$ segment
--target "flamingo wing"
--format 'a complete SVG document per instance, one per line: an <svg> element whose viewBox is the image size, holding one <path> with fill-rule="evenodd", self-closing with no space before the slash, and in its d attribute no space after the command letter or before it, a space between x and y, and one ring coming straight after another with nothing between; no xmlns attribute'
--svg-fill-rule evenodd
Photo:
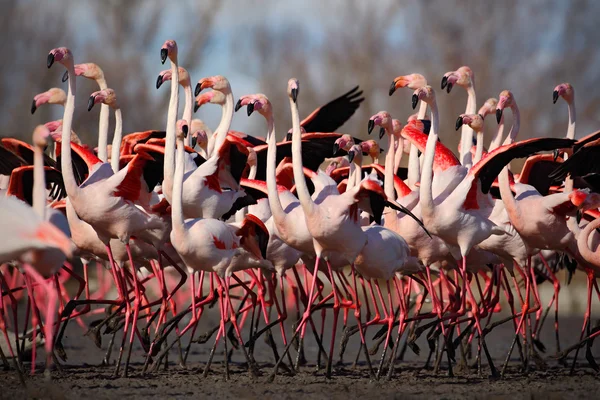
<svg viewBox="0 0 600 400"><path fill-rule="evenodd" d="M72 142L71 145L71 155L74 174L77 184L80 185L85 181L98 164L102 164L102 161L88 148ZM60 169L61 157L61 146L57 146L57 168Z"/></svg>
<svg viewBox="0 0 600 400"><path fill-rule="evenodd" d="M577 150L550 175L551 178L559 179L563 179L568 175L575 177L582 177L591 174L596 174L600 173L600 165L598 162L598 158L600 155L600 139L588 142L584 145L580 145ZM577 142L576 147L581 143Z"/></svg>
<svg viewBox="0 0 600 400"><path fill-rule="evenodd" d="M266 258L267 247L269 239L269 234L268 230L262 221L257 217L248 213L242 222L240 228L236 231L236 235L241 237L240 244L248 251L254 254L258 258Z"/></svg>
<svg viewBox="0 0 600 400"><path fill-rule="evenodd" d="M33 165L34 156L34 152L33 147L29 144L20 140L13 138L2 138L1 141L2 147L3 145L6 150L10 151L24 159L28 165ZM54 168L58 168L57 162L52 159L48 155L44 154L44 165L49 166Z"/></svg>
<svg viewBox="0 0 600 400"><path fill-rule="evenodd" d="M431 125L430 121L426 120L412 120L401 130L401 135L408 140L422 152L425 152L428 135ZM439 141L436 143L433 170L436 172L442 170L442 171L454 166L461 165L458 159L450 149L449 149Z"/></svg>
<svg viewBox="0 0 600 400"><path fill-rule="evenodd" d="M27 165L29 164L21 157L8 149L2 145L0 145L0 175L10 175L12 171L16 168Z"/></svg>
<svg viewBox="0 0 600 400"><path fill-rule="evenodd" d="M308 132L334 132L348 120L356 111L364 99L362 90L359 91L359 86L356 87L339 97L320 107L315 110L301 122L301 126Z"/></svg>
<svg viewBox="0 0 600 400"><path fill-rule="evenodd" d="M135 132L125 135L122 140L121 145L121 155L131 154L137 144L141 144L145 143L149 140L154 138L159 139L164 139L166 135L165 131L148 130L148 131L139 132Z"/></svg>
<svg viewBox="0 0 600 400"><path fill-rule="evenodd" d="M138 152L131 162L127 166L127 167L110 177L109 180L110 184L114 185L113 195L117 197L121 197L127 201L136 202L140 197L142 189L142 179L144 172L144 168L147 162L153 160L152 156L144 152Z"/></svg>
<svg viewBox="0 0 600 400"><path fill-rule="evenodd" d="M11 174L6 194L14 196L31 205L33 201L33 172L34 166L27 165L14 169ZM51 190L50 194L53 200L59 200L66 197L66 192L61 172L54 168L48 167L44 167L46 184L47 188Z"/></svg>

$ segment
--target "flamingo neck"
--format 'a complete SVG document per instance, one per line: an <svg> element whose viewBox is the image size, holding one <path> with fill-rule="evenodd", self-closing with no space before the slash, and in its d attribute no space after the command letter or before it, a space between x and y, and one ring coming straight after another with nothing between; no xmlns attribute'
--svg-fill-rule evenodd
<svg viewBox="0 0 600 400"><path fill-rule="evenodd" d="M574 139L575 137L576 119L576 114L575 103L573 99L568 105L569 118L569 122L567 134L567 138L570 139Z"/></svg>
<svg viewBox="0 0 600 400"><path fill-rule="evenodd" d="M71 149L71 132L74 110L76 86L76 78L72 61L67 64L67 70L69 75L67 99L64 111L61 138L61 168L66 191L69 197L73 198L77 195L79 188L75 180L72 164Z"/></svg>
<svg viewBox="0 0 600 400"><path fill-rule="evenodd" d="M189 126L191 126L192 114L193 95L192 90L190 84L186 80L184 85L182 85L184 90L185 101L184 105L183 118ZM191 135L187 135L184 139L185 146L190 146Z"/></svg>
<svg viewBox="0 0 600 400"><path fill-rule="evenodd" d="M395 142L399 143L398 144L397 147L395 151L393 172L396 173L401 163L404 151L404 141L401 135L397 136L399 137L395 137Z"/></svg>
<svg viewBox="0 0 600 400"><path fill-rule="evenodd" d="M45 221L46 195L46 189L44 165L43 149L35 144L34 148L33 187L32 205L35 212Z"/></svg>
<svg viewBox="0 0 600 400"><path fill-rule="evenodd" d="M225 94L225 102L222 108L222 118L209 143L208 153L210 157L216 152L225 141L232 122L234 110L233 101L233 96L231 90L229 90L223 94Z"/></svg>
<svg viewBox="0 0 600 400"><path fill-rule="evenodd" d="M472 166L473 162L471 154L471 150L474 130L466 124L462 126L461 135L461 142L460 161L462 165L468 168ZM465 114L476 114L476 96L475 92L474 83L467 88L468 99Z"/></svg>
<svg viewBox="0 0 600 400"><path fill-rule="evenodd" d="M489 150L488 151L490 152L497 148L501 145L504 132L504 116L502 116L498 125L497 131L495 135L490 144Z"/></svg>
<svg viewBox="0 0 600 400"><path fill-rule="evenodd" d="M171 82L171 89L167 120L165 147L164 174L164 179L170 180L173 177L175 168L175 162L176 122L179 104L179 75L177 59L170 61L172 77Z"/></svg>
<svg viewBox="0 0 600 400"><path fill-rule="evenodd" d="M416 188L416 184L420 179L420 170L419 153L418 149L415 145L411 144L408 165L408 174L407 178L409 187L414 190ZM426 115L427 107L427 103L421 100L418 113L418 119L424 119Z"/></svg>
<svg viewBox="0 0 600 400"><path fill-rule="evenodd" d="M172 199L171 203L172 211L172 221L173 229L183 229L184 221L182 206L183 177L184 173L184 159L185 153L183 141L182 139L177 139L176 159L176 163L173 180Z"/></svg>
<svg viewBox="0 0 600 400"><path fill-rule="evenodd" d="M108 137L109 119L109 106L105 104L101 104L100 112L99 117L99 131L98 142L98 158L103 162L107 162L108 157L107 150ZM95 80L101 90L107 89L108 87L105 79L102 77Z"/></svg>
<svg viewBox="0 0 600 400"><path fill-rule="evenodd" d="M578 249L582 257L588 262L596 266L600 266L600 252L595 252L590 249L588 245L590 236L593 234L594 230L600 227L600 219L595 219L589 223L585 227L579 234L577 238L577 243Z"/></svg>
<svg viewBox="0 0 600 400"><path fill-rule="evenodd" d="M473 164L475 164L480 161L483 155L483 131L480 131L476 133L476 151L474 161L473 159Z"/></svg>
<svg viewBox="0 0 600 400"><path fill-rule="evenodd" d="M122 137L122 116L121 109L118 107L115 111L115 127L113 140L112 144L111 155L111 166L115 174L119 171L120 153L120 148Z"/></svg>
<svg viewBox="0 0 600 400"><path fill-rule="evenodd" d="M519 132L520 128L520 114L518 106L513 101L513 105L511 106L511 110L513 114L513 124L509 133L503 144L504 145L510 144L514 142Z"/></svg>
<svg viewBox="0 0 600 400"><path fill-rule="evenodd" d="M511 221L519 221L519 206L510 188L508 166L505 166L499 176L499 184L500 194L508 214L511 216ZM519 109L514 101L511 109L513 113L513 124L509 134L503 144L505 145L513 143L519 131L520 123L520 118Z"/></svg>
<svg viewBox="0 0 600 400"><path fill-rule="evenodd" d="M421 177L420 194L420 204L421 202L423 212L428 212L433 213L434 209L432 190L433 165L435 153L435 149L438 138L438 132L439 126L437 105L435 99L430 103L432 122L431 130L427 139Z"/></svg>
<svg viewBox="0 0 600 400"><path fill-rule="evenodd" d="M287 215L283 209L279 196L277 188L276 175L276 157L277 147L275 130L274 119L272 113L267 115L267 125L268 129L267 138L267 143L268 147L267 152L266 181L270 209L276 223L280 224Z"/></svg>
<svg viewBox="0 0 600 400"><path fill-rule="evenodd" d="M306 214L310 215L314 210L315 205L310 195L306 182L303 170L302 155L302 150L300 122L297 103L295 103L290 97L290 103L292 118L292 158L294 181L295 181L297 194L303 208Z"/></svg>
<svg viewBox="0 0 600 400"><path fill-rule="evenodd" d="M396 169L395 164L395 160L394 147L396 138L394 136L389 127L385 127L386 133L388 134L389 140L388 151L386 155L385 161L384 182L384 191L387 197L391 199L396 199L394 191L394 177ZM397 147L400 148L400 143ZM401 137L399 140L402 141Z"/></svg>

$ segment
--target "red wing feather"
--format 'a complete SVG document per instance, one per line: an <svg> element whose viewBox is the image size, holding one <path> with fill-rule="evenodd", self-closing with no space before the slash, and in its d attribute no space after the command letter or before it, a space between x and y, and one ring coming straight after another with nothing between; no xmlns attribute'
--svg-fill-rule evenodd
<svg viewBox="0 0 600 400"><path fill-rule="evenodd" d="M113 194L117 197L121 197L129 201L134 202L138 200L142 189L142 180L143 170L146 162L154 159L148 154L143 152L137 154L132 161L128 164L126 176L118 186Z"/></svg>

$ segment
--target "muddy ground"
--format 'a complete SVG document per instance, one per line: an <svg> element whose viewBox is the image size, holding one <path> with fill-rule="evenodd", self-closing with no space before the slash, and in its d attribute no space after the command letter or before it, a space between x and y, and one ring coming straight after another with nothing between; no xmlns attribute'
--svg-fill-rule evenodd
<svg viewBox="0 0 600 400"><path fill-rule="evenodd" d="M305 344L308 363L294 376L281 372L273 383L267 382L274 363L273 353L261 338L257 343L254 356L260 367L259 377L250 378L240 350L234 352L230 366L230 380L225 382L222 343L218 348L210 373L205 379L198 370L204 368L214 338L204 344L193 344L185 370L178 365L178 353L175 347L171 352L168 370L142 375L144 356L138 345L134 347L130 378L113 378L117 350L113 354L110 366L101 366L102 361L110 336L102 336L102 349L98 349L88 337L83 336L83 329L73 322L69 327L64 342L68 358L62 367L62 372L54 370L50 380L44 376L41 363L36 376L27 378L26 388L21 386L14 371L0 371L0 399L40 398L77 399L88 397L92 399L137 398L157 398L210 397L215 399L228 398L342 398L346 399L359 397L398 398L597 398L600 387L600 377L586 363L582 352L574 375L570 376L568 367L561 366L552 356L556 353L552 321L548 321L541 338L547 348L545 353L538 353L546 365L531 362L531 370L526 374L519 371L519 359L515 350L505 379L491 379L485 362L483 376L479 377L475 369L455 372L456 377L448 378L445 362L436 376L431 368L423 369L429 346L423 337L416 341L422 351L419 357L408 349L403 360L396 363L396 371L390 382L383 378L377 382L371 381L363 357L356 368L351 368L359 347L358 334L349 341L343 365L334 367L333 379L326 379L324 368L316 372L317 347L312 335L308 334ZM488 336L489 349L496 364L500 369L512 337L510 323L499 327ZM564 347L575 342L579 335L582 319L570 317L561 319L561 342ZM196 337L217 323L218 315L212 310L202 321ZM281 353L283 347L278 329L272 331ZM369 344L378 327L370 327L367 336ZM330 331L326 329L324 345L329 348ZM334 362L338 361L338 343L336 343ZM372 358L373 365L377 365L380 353ZM596 344L594 354L600 356L600 345ZM184 336L183 344L187 344L188 336ZM340 338L341 323L336 337ZM351 313L348 322L354 323ZM287 324L287 331L291 331L291 324ZM242 336L247 337L248 333L245 329ZM331 323L328 315L326 326ZM121 343L119 334L116 343Z"/></svg>

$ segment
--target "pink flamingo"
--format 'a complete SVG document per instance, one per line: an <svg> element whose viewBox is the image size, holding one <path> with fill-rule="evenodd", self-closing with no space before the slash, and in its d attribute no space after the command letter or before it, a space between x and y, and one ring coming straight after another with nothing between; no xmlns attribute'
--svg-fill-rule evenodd
<svg viewBox="0 0 600 400"><path fill-rule="evenodd" d="M38 107L43 104L56 104L64 106L66 102L66 94L63 89L57 88L52 88L47 91L40 93L35 96L34 97L31 108L31 113L34 114Z"/></svg>

